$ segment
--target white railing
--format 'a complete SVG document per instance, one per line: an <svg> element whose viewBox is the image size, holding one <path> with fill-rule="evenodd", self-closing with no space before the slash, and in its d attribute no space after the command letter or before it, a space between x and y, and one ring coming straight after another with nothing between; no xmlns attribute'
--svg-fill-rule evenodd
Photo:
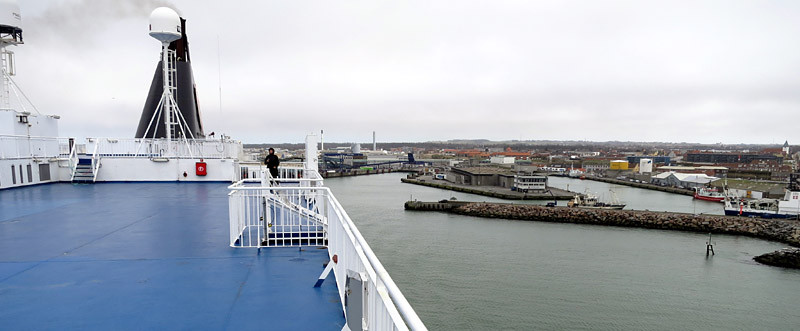
<svg viewBox="0 0 800 331"><path fill-rule="evenodd" d="M235 159L241 154L242 146L240 142L228 139L191 139L183 140L177 139L169 140L162 138L155 139L147 138L120 139L116 138L87 138L87 150L91 150L98 146L97 151L101 156L116 157L149 158L182 158Z"/></svg>
<svg viewBox="0 0 800 331"><path fill-rule="evenodd" d="M100 144L95 144L93 154L92 153L91 165L93 176L92 182L96 182L100 166L100 159L102 158L102 154L98 154L99 150Z"/></svg>
<svg viewBox="0 0 800 331"><path fill-rule="evenodd" d="M78 147L77 144L73 144L73 145L68 155L70 174L70 181L73 181L75 176L77 167L79 160L78 161L77 151Z"/></svg>
<svg viewBox="0 0 800 331"><path fill-rule="evenodd" d="M426 330L424 325L389 275L334 195L327 187L289 186L264 184L258 179L246 179L229 186L230 243L232 247L293 246L297 245L310 246L321 245L316 236L307 235L308 240L281 240L289 228L290 239L293 233L302 232L304 224L311 234L322 228L323 237L327 244L343 310L347 311L346 303L348 274L358 274L364 285L362 289L362 326L369 330ZM308 174L317 172L308 170ZM305 238L300 235L295 238Z"/></svg>
<svg viewBox="0 0 800 331"><path fill-rule="evenodd" d="M278 168L279 174L276 180L279 182L296 182L302 179L322 179L321 175L315 171L306 173L303 162L282 162ZM239 170L237 180L248 179L256 179L266 176L270 179L273 179L269 173L268 169L265 165L258 163L239 163Z"/></svg>
<svg viewBox="0 0 800 331"><path fill-rule="evenodd" d="M246 189L234 190L229 196L229 201L231 221L230 243L232 247L253 247L312 246L325 246L327 241L326 220L323 212L326 202L319 191L313 191L297 187L263 187L260 181L249 180L240 182Z"/></svg>
<svg viewBox="0 0 800 331"><path fill-rule="evenodd" d="M47 158L68 157L70 152L68 138L48 137L25 136L13 135L0 135L0 159L40 158Z"/></svg>

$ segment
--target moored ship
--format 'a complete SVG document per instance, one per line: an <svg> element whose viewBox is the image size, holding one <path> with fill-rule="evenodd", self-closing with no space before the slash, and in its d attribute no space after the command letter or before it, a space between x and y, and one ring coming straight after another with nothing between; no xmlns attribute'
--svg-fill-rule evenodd
<svg viewBox="0 0 800 331"><path fill-rule="evenodd" d="M610 191L613 200L609 203L599 201L598 196L587 191L586 193L582 194L577 194L566 204L570 207L582 208L591 209L604 209L619 210L623 209L626 205L622 203L617 199L616 194L612 191Z"/></svg>
<svg viewBox="0 0 800 331"><path fill-rule="evenodd" d="M702 187L695 188L694 198L701 200L717 202L722 202L725 198L725 194L718 189L704 186Z"/></svg>
<svg viewBox="0 0 800 331"><path fill-rule="evenodd" d="M748 199L731 196L726 196L723 201L725 214L731 216L761 217L762 218L797 218L800 213L800 191L795 191L787 190L783 198L779 199L761 198L763 199Z"/></svg>

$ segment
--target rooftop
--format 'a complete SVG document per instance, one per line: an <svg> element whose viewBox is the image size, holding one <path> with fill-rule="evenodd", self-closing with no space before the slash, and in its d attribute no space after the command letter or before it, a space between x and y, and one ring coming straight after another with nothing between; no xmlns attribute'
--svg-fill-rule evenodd
<svg viewBox="0 0 800 331"><path fill-rule="evenodd" d="M453 168L453 170L463 171L475 175L491 175L495 174L506 175L512 175L513 173L512 169L490 166L485 167L471 167L457 168Z"/></svg>
<svg viewBox="0 0 800 331"><path fill-rule="evenodd" d="M319 288L312 287L328 258L326 249L304 248L235 249L229 247L227 183L104 183L89 185L55 184L0 190L0 325L8 329L311 329L341 329L345 322L333 275Z"/></svg>
<svg viewBox="0 0 800 331"><path fill-rule="evenodd" d="M780 182L776 182L756 181L741 179L732 179L723 179L717 180L711 183L713 186L722 187L726 186L731 189L748 190L762 192L766 192L779 195L782 194L788 183Z"/></svg>

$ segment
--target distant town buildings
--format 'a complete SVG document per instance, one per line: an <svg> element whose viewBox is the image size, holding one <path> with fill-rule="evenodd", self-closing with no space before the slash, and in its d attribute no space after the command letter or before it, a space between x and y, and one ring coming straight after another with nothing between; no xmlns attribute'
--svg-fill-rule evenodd
<svg viewBox="0 0 800 331"><path fill-rule="evenodd" d="M792 173L796 171L800 155L793 154L792 146L786 141L780 145L765 146L727 145L719 144L709 145L707 149L698 149L696 145L684 144L633 143L554 142L540 146L528 145L501 145L481 142L472 144L451 144L445 147L423 144L399 145L384 144L386 149L379 151L363 151L354 143L331 145L320 159L325 170L345 170L355 168L401 168L426 169L442 175L440 179L463 185L486 185L509 189L538 190L546 189L547 177L543 174L557 174L579 176L593 176L688 188L705 185L715 178L744 181L741 187L748 187L748 182L786 183ZM302 150L277 148L282 158L304 155ZM247 151L255 162L263 158L264 147ZM410 162L409 153L413 153L416 162Z"/></svg>
<svg viewBox="0 0 800 331"><path fill-rule="evenodd" d="M784 157L769 154L731 153L712 153L698 152L696 153L687 153L686 160L687 162L700 163L711 163L715 164L720 163L750 163L756 161L767 161L782 162Z"/></svg>

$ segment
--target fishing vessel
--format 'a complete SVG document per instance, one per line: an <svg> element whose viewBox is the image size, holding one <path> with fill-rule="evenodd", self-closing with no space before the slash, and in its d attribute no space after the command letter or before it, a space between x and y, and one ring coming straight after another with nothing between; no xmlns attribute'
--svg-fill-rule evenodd
<svg viewBox="0 0 800 331"><path fill-rule="evenodd" d="M602 209L619 210L623 209L626 205L621 203L616 196L615 192L611 190L610 191L612 197L612 201L609 203L602 202L598 199L597 195L591 193L587 191L583 194L577 194L566 204L570 207L592 209Z"/></svg>
<svg viewBox="0 0 800 331"><path fill-rule="evenodd" d="M281 163L279 178L272 178L268 171L242 154L242 143L228 137L206 138L196 105L186 35L186 21L170 8L155 8L150 18L150 34L161 43L161 56L135 138L88 138L83 142L58 136L58 116L43 114L21 102L14 106L8 96L14 95L13 54L7 48L22 44L21 16L15 1L0 1L0 41L4 90L0 117L0 173L0 324L5 329L176 329L426 330L424 325L318 172L317 136L307 135L304 163Z"/></svg>
<svg viewBox="0 0 800 331"><path fill-rule="evenodd" d="M722 202L725 198L725 194L721 191L719 189L710 187L703 186L695 188L694 198L701 200L717 202Z"/></svg>
<svg viewBox="0 0 800 331"><path fill-rule="evenodd" d="M771 199L767 198L757 199L747 199L734 196L726 196L724 199L724 210L726 215L733 216L759 217L764 218L797 218L800 213L800 191L795 191L787 190L782 199Z"/></svg>

